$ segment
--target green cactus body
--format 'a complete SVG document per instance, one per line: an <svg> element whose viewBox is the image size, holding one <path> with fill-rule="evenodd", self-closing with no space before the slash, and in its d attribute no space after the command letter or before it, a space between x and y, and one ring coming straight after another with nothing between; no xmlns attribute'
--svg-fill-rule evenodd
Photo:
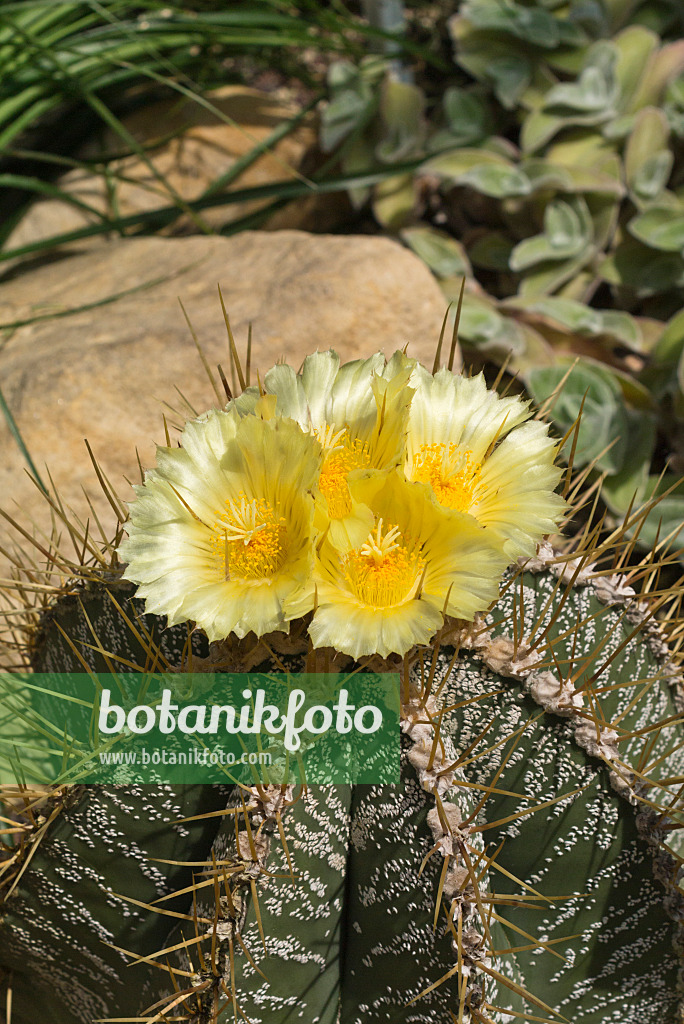
<svg viewBox="0 0 684 1024"><path fill-rule="evenodd" d="M449 764L483 735L459 773L456 786L444 791L443 808L457 807L463 820L482 802L481 787L494 786L472 823L480 832L463 834L473 860L479 834L490 854L500 846L480 890L514 902L516 896L527 897L530 907L501 903L490 926L494 947L505 955L487 962L474 991L487 976L486 999L503 1010L528 1014L543 1005L575 1022L677 1021L681 900L676 884L677 860L662 846L668 820L640 805L630 791L646 793L621 766L611 782L611 767L595 755L580 712L556 714L543 708L533 694L547 701L542 673L521 642L515 658L497 638L505 635L495 625L492 638L483 634L458 659L441 698L448 708L440 727ZM356 787L352 800L346 882L346 926L342 946L341 1021L346 1024L376 1020L426 1024L458 1012L461 987L443 912L433 934L434 903L444 858L434 855L420 874L421 863L441 829L428 817L435 802L415 778L421 762L419 746L407 742L402 788ZM620 602L609 608L599 599L615 597L599 576L598 588L589 582L570 591L562 613L549 629L557 662L566 666L571 655L584 680L617 650L609 680L590 687L608 722L618 723L620 761L642 765L657 761L656 778L682 772L674 732L628 738L629 734L676 713L662 641L655 630L622 646L643 610ZM524 622L532 623L553 594L557 576L547 571L523 576ZM251 973L245 979L250 1006L268 1003L272 984ZM297 905L297 889L278 888L279 930ZM492 616L511 624L513 603L519 604L519 589L510 589ZM446 643L438 655L434 687L445 677L454 653ZM253 955L259 957L256 917L248 914L243 933ZM463 904L455 863L443 889ZM537 999L536 1005L496 978L495 970ZM287 1021L297 1019L289 1007L278 1013L249 1018ZM479 1003L491 1020L504 1021L507 1016ZM269 953L288 947L280 933ZM539 811L516 818L519 811L539 805ZM538 634L550 623L550 610L539 624ZM562 635L581 620L580 634ZM506 921L529 936L503 928ZM266 974L273 959L259 961ZM471 995L474 1021L479 1005ZM609 640L598 652L599 638Z"/></svg>
<svg viewBox="0 0 684 1024"><path fill-rule="evenodd" d="M170 1005L176 997L167 972L146 962L131 968L102 940L143 955L186 944L167 955L187 1013L201 1024L238 1011L251 1021L428 1024L443 1020L504 1022L514 1013L599 1024L674 1024L678 1019L682 900L677 884L680 862L671 840L682 768L675 670L661 632L622 577L595 575L588 566L552 560L547 550L509 583L486 621L442 633L435 651L424 650L409 668L401 787L314 788L306 795L275 787L243 794L203 786L167 796L168 820L223 807L227 816L196 822L192 836L135 815L149 801L144 787L90 787L71 795L3 909L4 966L13 972L14 1019L20 1023L33 1014L38 992L54 994L49 1019L66 1024L98 1016L141 1013L151 1004ZM64 598L48 616L33 661L42 670L80 667L65 636L95 632L101 642L82 655L94 667L112 649L138 663L150 644L137 642L103 587L92 586L79 601ZM195 892L159 904L188 915L179 922L104 895L108 890L145 902L185 886L181 868L162 878L153 857L206 864L193 872ZM236 668L274 668L262 649L241 641L226 654ZM105 840L122 814L140 831L122 858L115 839ZM167 656L181 656L188 630L176 627L163 636ZM63 914L77 884L82 904L80 920ZM67 976L78 980L78 1012L62 991ZM305 643L288 654L288 668L305 668ZM110 583L120 608L131 608L128 587ZM19 965L20 955L30 956L28 972Z"/></svg>
<svg viewBox="0 0 684 1024"><path fill-rule="evenodd" d="M77 787L67 794L57 816L42 836L35 837L36 850L16 887L1 906L2 965L11 986L15 1020L47 1019L58 1024L85 1024L113 1014L136 1014L145 998L151 968L147 965L133 966L124 951L143 956L162 945L172 919L154 914L131 902L149 903L192 883L192 871L182 863L205 855L216 829L216 819L182 823L182 819L216 809L219 796L211 787L157 786L99 786ZM184 898L166 905L177 913L186 911ZM165 864L162 860L181 862L176 866Z"/></svg>
<svg viewBox="0 0 684 1024"><path fill-rule="evenodd" d="M2 966L11 987L15 1020L45 1019L60 1024L85 1024L114 1013L136 1014L145 1000L151 973L149 965L131 965L127 952L140 957L161 946L174 919L151 912L133 901L144 905L192 885L193 869L185 863L205 857L221 819L197 817L224 807L227 797L220 787L159 785L153 786L76 786L56 794L39 807L38 824L24 854L26 865L16 886L11 874L0 910ZM161 623L139 616L140 604L131 599L134 587L109 580L61 598L45 617L32 654L34 669L41 672L75 672L87 665L95 671L108 672L113 662L102 652L117 651L117 657L144 664L148 643L138 639L148 626L151 640L167 658L181 658L188 630L161 631ZM186 913L188 897L180 897L165 905L175 913ZM42 694L42 710L49 715L50 698ZM80 662L74 650L83 651Z"/></svg>

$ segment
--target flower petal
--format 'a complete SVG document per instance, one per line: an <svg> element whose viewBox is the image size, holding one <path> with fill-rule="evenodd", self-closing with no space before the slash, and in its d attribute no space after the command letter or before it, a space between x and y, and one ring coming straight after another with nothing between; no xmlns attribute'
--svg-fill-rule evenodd
<svg viewBox="0 0 684 1024"><path fill-rule="evenodd" d="M309 631L315 647L329 646L354 657L369 654L405 653L417 643L426 643L442 623L443 611L469 620L498 596L499 580L508 560L499 543L492 543L491 534L466 515L447 515L431 500L424 485L407 483L399 471L382 472L371 470L357 476L352 485L353 497L371 509L377 525L362 547L349 542L335 546L329 533L320 544L314 572L317 590L317 605Z"/></svg>
<svg viewBox="0 0 684 1024"><path fill-rule="evenodd" d="M405 471L408 479L424 482L432 490L433 498L448 514L453 510L473 515L482 526L496 533L511 559L532 553L543 536L555 530L566 508L565 502L553 492L561 477L561 470L553 464L558 445L549 437L547 424L530 419L528 404L517 397L502 398L487 389L483 374L468 379L443 370L432 376L420 367L410 381L417 389L410 408L406 447Z"/></svg>
<svg viewBox="0 0 684 1024"><path fill-rule="evenodd" d="M283 603L310 578L313 560L313 525L314 503L311 492L319 473L321 448L317 441L289 419L249 416L241 419L235 411L214 411L185 427L181 440L188 448L158 450L158 469L149 472L131 507L128 537L119 548L120 557L128 562L124 576L141 585L139 591L149 612L167 615L170 623L192 620L204 629L210 640L222 639L232 632L241 637L252 631L258 634L289 628Z"/></svg>

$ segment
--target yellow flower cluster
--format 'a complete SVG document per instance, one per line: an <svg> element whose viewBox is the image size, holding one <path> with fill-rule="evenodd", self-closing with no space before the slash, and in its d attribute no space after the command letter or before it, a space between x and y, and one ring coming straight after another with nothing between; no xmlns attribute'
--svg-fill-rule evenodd
<svg viewBox="0 0 684 1024"><path fill-rule="evenodd" d="M342 365L333 351L309 355L299 372L280 364L268 372L261 388L249 388L224 410L213 410L184 426L180 448L158 448L156 469L148 472L131 506L128 536L119 549L127 578L138 584L148 612L167 615L170 624L190 620L204 630L210 640L289 629L291 620L311 614L309 633L315 647L330 647L352 656L402 654L432 638L446 616L470 620L496 598L502 572L515 557L532 554L539 539L556 528L566 506L554 490L560 478L555 443L519 397L502 398L487 388L482 375L470 379L441 369L434 376L399 351L387 362L381 353Z"/></svg>

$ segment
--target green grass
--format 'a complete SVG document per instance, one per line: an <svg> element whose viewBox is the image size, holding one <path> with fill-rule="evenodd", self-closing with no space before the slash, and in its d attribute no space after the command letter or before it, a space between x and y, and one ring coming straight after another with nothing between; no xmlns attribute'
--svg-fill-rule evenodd
<svg viewBox="0 0 684 1024"><path fill-rule="evenodd" d="M335 156L310 179L283 163L281 180L253 188L232 187L252 164L294 130L324 96L325 86L318 62L312 73L308 59L313 51L328 60L345 57L354 62L381 46L384 33L368 26L340 0L323 5L313 0L248 0L199 0L185 4L167 0L149 0L144 5L127 0L17 0L0 4L0 269L16 257L40 258L69 243L99 235L130 236L168 231L181 216L191 220L199 232L212 232L201 216L204 209L261 200L263 208L231 221L222 234L260 226L267 217L292 200L311 194L368 186L396 172L396 167L372 167L359 174L343 173ZM215 180L193 202L184 201L152 161L148 149L126 128L126 115L165 96L195 103L229 125L235 123L211 102L209 91L239 78L240 68L277 70L285 80L298 79L313 98L300 112L285 120ZM89 224L20 246L8 246L9 238L35 200L56 200L79 208L88 215ZM134 154L148 167L156 188L165 198L162 208L123 216L118 211L117 190L126 177L117 161ZM105 212L61 187L60 176L73 169L100 176L110 201ZM82 144L105 131L116 140L114 148L93 160L80 156ZM0 417L5 419L34 477L39 477L5 401L0 396ZM434 64L436 56L409 39L401 41L406 52ZM0 326L6 332L30 322L31 318Z"/></svg>
<svg viewBox="0 0 684 1024"><path fill-rule="evenodd" d="M323 83L310 73L303 55L315 48L319 53L358 59L383 35L369 28L338 2L325 7L307 0L295 4L278 0L252 0L246 3L201 0L190 5L154 0L142 5L126 0L86 0L62 3L51 0L19 0L0 5L0 251L33 200L44 196L85 208L96 220L86 234L158 230L183 212L194 220L199 230L206 230L196 211L226 200L221 193L264 151L297 126L301 115L281 124L266 142L255 147L226 174L210 185L197 204L186 204L154 166L146 150L125 127L125 115L137 106L174 93L207 108L219 119L232 123L206 97L207 91L228 82L228 69L239 59L250 61L250 67L274 69L295 77L322 96ZM58 176L68 167L81 166L101 175L115 190L117 173L107 156L89 164L77 159L80 145L106 127L121 142L110 158L133 152L146 163L177 213L166 211L132 222L103 214L61 189ZM46 252L67 239L58 237L38 243L31 252ZM284 185L292 183L284 167Z"/></svg>

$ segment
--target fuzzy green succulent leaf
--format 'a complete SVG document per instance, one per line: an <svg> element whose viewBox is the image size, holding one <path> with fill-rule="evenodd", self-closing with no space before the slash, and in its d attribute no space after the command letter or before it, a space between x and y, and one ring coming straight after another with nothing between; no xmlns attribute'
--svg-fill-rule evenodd
<svg viewBox="0 0 684 1024"><path fill-rule="evenodd" d="M477 144L484 140L493 130L493 120L483 98L472 91L456 87L450 87L445 93L442 101L447 127L434 133L429 139L428 148L432 151Z"/></svg>
<svg viewBox="0 0 684 1024"><path fill-rule="evenodd" d="M601 131L605 139L616 145L621 145L627 139L634 128L637 114L624 114L616 117L610 120L601 126Z"/></svg>
<svg viewBox="0 0 684 1024"><path fill-rule="evenodd" d="M473 264L487 270L502 271L508 271L510 263L510 257L513 247L513 243L509 236L502 232L494 231L482 235L469 246L468 254Z"/></svg>
<svg viewBox="0 0 684 1024"><path fill-rule="evenodd" d="M676 367L684 351L684 310L680 310L668 321L652 351L652 365L668 371Z"/></svg>
<svg viewBox="0 0 684 1024"><path fill-rule="evenodd" d="M430 268L438 277L445 278L453 275L472 276L472 270L464 247L451 236L430 226L417 226L404 229L401 233L401 238Z"/></svg>
<svg viewBox="0 0 684 1024"><path fill-rule="evenodd" d="M621 470L628 452L628 422L619 385L609 371L583 359L575 366L569 360L560 360L557 366L531 370L527 375L526 383L536 402L541 403L550 397L565 377L565 382L551 409L551 417L563 433L572 427L584 402L578 434L575 460L578 465L584 465L595 459L598 467L609 473L615 473Z"/></svg>
<svg viewBox="0 0 684 1024"><path fill-rule="evenodd" d="M523 354L525 348L525 339L520 327L512 318L502 316L491 304L467 293L464 296L459 327L459 336L465 343L475 347L482 352Z"/></svg>
<svg viewBox="0 0 684 1024"><path fill-rule="evenodd" d="M600 166L588 168L580 166L554 167L557 171L563 174L565 185L559 190L568 193L593 193L604 194L618 198L622 198L626 192L625 188L620 179L620 175L614 171L620 168L618 159L610 157L601 161ZM546 165L553 167L552 163Z"/></svg>
<svg viewBox="0 0 684 1024"><path fill-rule="evenodd" d="M667 539L669 549L679 552L680 561L684 561L682 550L684 542L684 493L680 481L671 474L649 476L643 498L644 502L665 493L669 489L674 488L674 492L660 498L657 504L639 525L639 537L641 544L650 547Z"/></svg>
<svg viewBox="0 0 684 1024"><path fill-rule="evenodd" d="M594 123L600 123L612 115L619 96L619 88L614 72L617 55L611 46L605 45L595 49L577 81L573 83L562 83L551 88L546 96L544 106L548 110L561 108L569 113L570 120L577 113L584 118L589 117L595 118ZM584 119L585 124L590 123Z"/></svg>
<svg viewBox="0 0 684 1024"><path fill-rule="evenodd" d="M596 254L596 248L592 245L586 245L577 257L560 261L550 260L538 264L533 271L525 275L519 283L518 293L521 297L532 298L555 293L570 282L576 281L583 268L592 261Z"/></svg>
<svg viewBox="0 0 684 1024"><path fill-rule="evenodd" d="M672 165L673 157L668 148L669 134L669 126L664 112L657 108L649 107L639 112L635 120L634 127L626 145L624 159L625 175L628 186L642 198L655 198L660 190L665 187ZM669 158L669 169L663 178L662 170L659 178L653 162L660 160L662 164L664 154Z"/></svg>
<svg viewBox="0 0 684 1024"><path fill-rule="evenodd" d="M534 190L558 190L568 192L573 192L573 179L568 169L554 164L542 158L532 158L521 161L521 170L531 183Z"/></svg>
<svg viewBox="0 0 684 1024"><path fill-rule="evenodd" d="M653 55L657 52L660 41L656 33L640 25L629 25L615 36L612 44L617 55L615 74L621 93L621 108L623 112L634 112L646 103L634 104L633 100L646 67Z"/></svg>
<svg viewBox="0 0 684 1024"><path fill-rule="evenodd" d="M623 410L627 426L626 438L629 448L629 458L626 458L623 467L617 473L606 476L602 486L602 493L608 507L620 516L624 516L633 501L635 507L639 507L645 501L648 491L649 472L656 442L656 416L652 413L636 410L625 406Z"/></svg>
<svg viewBox="0 0 684 1024"><path fill-rule="evenodd" d="M534 367L550 366L554 364L556 357L552 347L541 333L533 328L529 323L520 322L516 325L523 341L523 347L515 351L511 350L508 364L512 373L519 374L523 380L526 374Z"/></svg>
<svg viewBox="0 0 684 1024"><path fill-rule="evenodd" d="M656 200L666 186L671 174L675 158L670 150L662 150L647 157L634 176L632 184L633 193L642 204Z"/></svg>
<svg viewBox="0 0 684 1024"><path fill-rule="evenodd" d="M668 85L663 106L663 111L668 121L669 127L676 136L681 139L684 134L684 77L680 77Z"/></svg>
<svg viewBox="0 0 684 1024"><path fill-rule="evenodd" d="M505 109L511 110L515 109L531 83L533 75L533 64L522 56L514 57L509 54L507 47L503 47L504 52L498 56L495 48L488 47L483 53L462 53L459 63L478 80L490 84L497 99Z"/></svg>
<svg viewBox="0 0 684 1024"><path fill-rule="evenodd" d="M596 131L590 128L577 128L556 139L547 149L544 159L555 165L566 168L571 172L575 169L600 169L606 160L615 154L615 147Z"/></svg>
<svg viewBox="0 0 684 1024"><path fill-rule="evenodd" d="M479 30L461 13L449 19L448 27L454 42L457 63L478 81L490 86L500 104L506 109L514 109L529 86L534 76L534 63L526 56L523 45L513 45L510 37L492 32Z"/></svg>
<svg viewBox="0 0 684 1024"><path fill-rule="evenodd" d="M523 122L520 135L520 144L524 153L536 153L550 141L563 127L568 126L565 117L541 109L537 109L530 112ZM572 123L578 124L577 118Z"/></svg>
<svg viewBox="0 0 684 1024"><path fill-rule="evenodd" d="M421 165L421 172L438 176L454 184L462 176L476 168L486 165L495 165L510 170L514 169L512 164L502 154L491 149L458 147L432 157Z"/></svg>
<svg viewBox="0 0 684 1024"><path fill-rule="evenodd" d="M681 75L684 70L684 40L679 40L663 47L657 52L652 54L638 80L638 86L630 104L630 110L635 111L647 105L659 105L670 83Z"/></svg>
<svg viewBox="0 0 684 1024"><path fill-rule="evenodd" d="M510 265L512 270L521 271L547 260L564 260L578 256L586 249L591 237L592 227L588 209L585 202L580 199L566 201L558 199L548 204L544 213L544 233L522 240L512 251Z"/></svg>
<svg viewBox="0 0 684 1024"><path fill-rule="evenodd" d="M361 172L375 162L373 144L366 132L351 134L345 142L342 152L341 168L344 173L353 176L356 172ZM359 210L372 194L372 187L367 185L354 186L349 189L349 196L352 206Z"/></svg>
<svg viewBox="0 0 684 1024"><path fill-rule="evenodd" d="M640 26L631 26L610 42L599 40L588 50L584 63L575 81L563 82L551 86L526 118L521 130L521 143L526 152L536 152L557 134L571 127L601 126L606 138L619 141L633 130L636 113L643 107L659 103L663 92L672 78L680 73L679 62L682 58L680 52L667 47L657 51L658 40L654 33Z"/></svg>
<svg viewBox="0 0 684 1024"><path fill-rule="evenodd" d="M492 82L495 94L503 106L508 109L513 109L520 100L531 82L533 74L533 68L531 64L523 59L501 56L488 62L484 59L485 76Z"/></svg>
<svg viewBox="0 0 684 1024"><path fill-rule="evenodd" d="M498 335L503 327L503 318L497 312L492 305L466 293L464 297L459 327L465 337L473 344L490 341Z"/></svg>
<svg viewBox="0 0 684 1024"><path fill-rule="evenodd" d="M374 188L372 206L373 212L379 223L384 227L394 231L398 231L411 220L415 203L415 183L412 175L408 174L391 176L380 183Z"/></svg>
<svg viewBox="0 0 684 1024"><path fill-rule="evenodd" d="M355 129L368 122L375 110L378 102L371 83L362 71L347 61L340 61L332 64L328 74L328 84L330 99L321 116L320 139L323 152L330 152Z"/></svg>
<svg viewBox="0 0 684 1024"><path fill-rule="evenodd" d="M524 173L512 165L504 166L503 164L485 163L473 167L452 180L454 184L470 187L483 194L495 198L517 197L529 195L532 190L531 183Z"/></svg>
<svg viewBox="0 0 684 1024"><path fill-rule="evenodd" d="M555 48L561 41L559 21L542 9L526 7L512 2L501 4L487 0L467 0L460 8L461 17L467 18L477 29L502 32L522 40L527 43L547 49Z"/></svg>
<svg viewBox="0 0 684 1024"><path fill-rule="evenodd" d="M666 94L666 100L671 103L675 104L680 110L684 110L684 77L680 76L673 81L669 83Z"/></svg>
<svg viewBox="0 0 684 1024"><path fill-rule="evenodd" d="M619 221L621 206L613 197L605 193L587 193L585 197L591 218L593 231L593 245L595 252L600 253L612 244Z"/></svg>
<svg viewBox="0 0 684 1024"><path fill-rule="evenodd" d="M638 320L626 311L620 310L601 310L602 332L619 341L636 351L645 351L644 333Z"/></svg>
<svg viewBox="0 0 684 1024"><path fill-rule="evenodd" d="M518 297L506 301L503 305L503 309L518 309L542 319L553 326L581 335L594 336L604 333L605 327L604 319L602 312L579 302L552 296L541 296L535 300Z"/></svg>
<svg viewBox="0 0 684 1024"><path fill-rule="evenodd" d="M667 252L681 252L684 247L684 208L679 209L668 206L654 206L633 218L628 225L628 230L635 238L656 249Z"/></svg>
<svg viewBox="0 0 684 1024"><path fill-rule="evenodd" d="M684 261L679 253L665 252L655 252L645 244L634 239L628 238L618 244L614 252L601 261L598 270L600 276L610 284L623 285L632 289L638 297L646 297L659 294L684 285Z"/></svg>
<svg viewBox="0 0 684 1024"><path fill-rule="evenodd" d="M415 155L421 147L425 136L424 111L424 96L422 90L415 86L387 75L381 86L379 110L381 125L381 137L375 148L376 156L383 162L391 163L407 159Z"/></svg>
<svg viewBox="0 0 684 1024"><path fill-rule="evenodd" d="M577 82L558 84L549 89L539 107L531 111L523 122L520 139L523 150L530 153L535 152L548 143L558 133L571 127L578 128L596 126L609 122L615 115L619 96L619 90L613 70L616 58L613 50L608 45L595 48Z"/></svg>

